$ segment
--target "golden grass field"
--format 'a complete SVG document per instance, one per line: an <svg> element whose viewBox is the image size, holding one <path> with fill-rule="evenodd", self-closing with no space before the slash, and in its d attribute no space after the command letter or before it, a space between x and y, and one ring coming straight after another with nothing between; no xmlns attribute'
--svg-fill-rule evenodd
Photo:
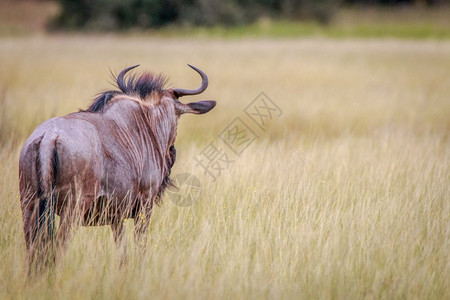
<svg viewBox="0 0 450 300"><path fill-rule="evenodd" d="M0 44L0 299L101 299L198 298L255 299L267 298L342 299L450 299L450 43L445 41L290 39L252 39L242 40L204 39L73 35L2 38ZM205 116L182 116L176 145L179 156L172 174L189 172L201 179L203 190L202 198L189 207L176 206L166 195L162 206L155 208L150 227L146 254L142 256L133 251L132 222L127 220L129 259L125 266L119 267L119 257L109 227L80 228L73 236L66 254L52 271L28 281L26 277L25 251L18 194L18 157L21 145L37 124L51 117L65 114L87 106L96 93L111 88L109 69L116 73L124 67L141 63L140 69L166 73L170 87L197 88L201 79L185 65L190 63L201 68L210 76L210 86L203 95L184 100L216 99L219 105ZM213 182L194 161L211 141L221 146L219 135L238 116L247 123L259 137ZM265 133L247 119L243 109L264 91L284 112L273 120Z"/></svg>

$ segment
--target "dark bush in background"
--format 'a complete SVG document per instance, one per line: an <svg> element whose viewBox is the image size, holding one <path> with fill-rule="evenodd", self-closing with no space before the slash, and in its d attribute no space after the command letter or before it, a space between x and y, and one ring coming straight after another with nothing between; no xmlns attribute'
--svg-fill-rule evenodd
<svg viewBox="0 0 450 300"><path fill-rule="evenodd" d="M141 27L146 28L159 26L178 20L178 12L177 1L145 0L59 0L61 7L61 13L51 24L53 28L77 29L100 30L110 30L125 29L131 27Z"/></svg>
<svg viewBox="0 0 450 300"><path fill-rule="evenodd" d="M265 16L279 18L302 19L315 19L324 23L329 21L341 0L189 0L185 1L181 0L58 0L61 6L61 13L52 23L52 28L98 30L111 30L126 29L135 27L142 28L153 28L171 24L212 26L217 25L236 25L249 23L258 18Z"/></svg>
<svg viewBox="0 0 450 300"><path fill-rule="evenodd" d="M184 0L57 0L61 6L61 13L52 23L52 28L96 30L119 30L131 28L157 28L168 24L209 26L220 25L228 26L233 25L246 24L262 17L280 18L289 19L315 20L323 24L329 23L340 4L344 3L350 5L360 4L365 5L402 5L414 3L422 3L431 4L448 1L449 0Z"/></svg>

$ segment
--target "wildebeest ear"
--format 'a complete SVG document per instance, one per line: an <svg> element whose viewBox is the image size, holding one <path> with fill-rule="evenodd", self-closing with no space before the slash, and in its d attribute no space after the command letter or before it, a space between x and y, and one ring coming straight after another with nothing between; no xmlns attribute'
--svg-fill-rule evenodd
<svg viewBox="0 0 450 300"><path fill-rule="evenodd" d="M196 102L192 102L185 105L185 109L183 113L203 114L208 112L213 109L216 105L216 101L200 101Z"/></svg>

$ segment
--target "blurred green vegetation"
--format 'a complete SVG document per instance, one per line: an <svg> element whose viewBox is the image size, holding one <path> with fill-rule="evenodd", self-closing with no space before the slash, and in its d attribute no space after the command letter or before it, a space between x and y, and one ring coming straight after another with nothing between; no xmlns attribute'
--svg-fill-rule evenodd
<svg viewBox="0 0 450 300"><path fill-rule="evenodd" d="M435 6L449 2L445 0L229 0L225 1L217 0L91 0L57 0L61 8L59 15L52 22L52 28L74 29L107 31L114 30L121 30L133 28L157 28L171 24L197 26L233 26L250 24L261 18L269 18L281 20L291 20L314 21L325 26L330 23L342 5L401 6L409 5L424 6Z"/></svg>
<svg viewBox="0 0 450 300"><path fill-rule="evenodd" d="M186 36L230 38L264 37L275 38L317 37L346 38L393 38L416 39L450 39L450 1L441 0L439 5L406 5L403 0L402 5L372 5L380 2L387 3L391 1L347 0L318 2L314 5L323 3L328 10L328 19L321 19L319 6L307 6L307 1L285 1L283 6L277 0L239 0L239 5L244 5L245 9L239 9L225 1L215 6L213 0L194 0L183 2L176 0L161 2L157 0L133 0L125 1L111 0L74 1L24 0L19 1L5 0L0 2L0 36L18 36L40 34L48 34L48 29L69 32L95 33L102 32L131 35L142 35L182 37ZM296 9L288 9L290 2L297 3ZM430 1L414 1L426 4Z"/></svg>
<svg viewBox="0 0 450 300"><path fill-rule="evenodd" d="M100 30L118 30L136 27L141 28L155 28L170 24L212 26L216 25L229 26L250 23L261 17L272 17L286 19L313 19L323 24L328 24L343 0L229 0L225 1L217 0L116 0L59 0L61 8L60 14L52 21L52 28Z"/></svg>

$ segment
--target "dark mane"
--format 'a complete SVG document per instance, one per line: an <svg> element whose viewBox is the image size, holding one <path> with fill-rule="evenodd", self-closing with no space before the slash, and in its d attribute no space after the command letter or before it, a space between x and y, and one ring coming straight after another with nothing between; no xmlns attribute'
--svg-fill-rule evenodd
<svg viewBox="0 0 450 300"><path fill-rule="evenodd" d="M116 95L121 93L117 91L108 91L99 95L88 108L88 109L84 111L91 112L99 112L103 110L103 109L106 105L115 95Z"/></svg>
<svg viewBox="0 0 450 300"><path fill-rule="evenodd" d="M162 92L164 90L164 86L167 80L163 75L159 74L156 75L152 73L146 72L137 76L133 74L129 76L126 82L124 78L118 77L117 80L117 85L124 94L131 95L139 95L141 99L143 99L154 91L158 92Z"/></svg>
<svg viewBox="0 0 450 300"><path fill-rule="evenodd" d="M167 81L167 79L161 74L154 74L149 72L145 72L139 75L131 74L126 81L124 77L125 72L137 66L135 66L124 70L117 76L113 76L120 91L108 91L103 93L96 97L92 104L84 111L91 112L101 112L108 102L117 95L122 94L133 96L138 96L142 100L153 92L162 92Z"/></svg>
<svg viewBox="0 0 450 300"><path fill-rule="evenodd" d="M169 147L169 152L165 159L166 160L167 172L163 179L162 183L157 194L155 201L158 205L161 203L163 194L166 189L171 187L176 188L175 184L171 178L170 179L171 170L176 160L176 150L174 146L175 145L173 145Z"/></svg>

